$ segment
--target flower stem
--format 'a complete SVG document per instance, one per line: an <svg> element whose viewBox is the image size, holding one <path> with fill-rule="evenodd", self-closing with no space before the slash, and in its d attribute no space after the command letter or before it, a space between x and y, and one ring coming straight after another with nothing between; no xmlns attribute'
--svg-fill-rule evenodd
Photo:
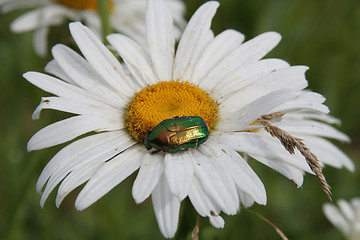
<svg viewBox="0 0 360 240"><path fill-rule="evenodd" d="M176 235L175 236L174 240L180 240L191 239L192 232L194 228L197 224L197 219L198 215L197 214L192 207L190 200L187 197L182 203L182 212L179 221L179 227Z"/></svg>
<svg viewBox="0 0 360 240"><path fill-rule="evenodd" d="M98 13L99 13L102 26L102 32L104 40L106 40L106 36L112 33L112 29L110 24L109 13L109 1L107 0L97 0L98 8Z"/></svg>
<svg viewBox="0 0 360 240"><path fill-rule="evenodd" d="M16 239L16 235L19 230L19 226L24 226L23 219L26 214L27 208L28 208L29 196L34 191L33 186L34 184L33 177L38 168L38 163L40 165L43 153L38 153L31 158L26 164L25 170L19 178L18 183L19 187L15 190L16 194L14 196L12 203L7 210L7 215L5 225L5 231L0 234L0 239L2 234L4 234L4 239Z"/></svg>

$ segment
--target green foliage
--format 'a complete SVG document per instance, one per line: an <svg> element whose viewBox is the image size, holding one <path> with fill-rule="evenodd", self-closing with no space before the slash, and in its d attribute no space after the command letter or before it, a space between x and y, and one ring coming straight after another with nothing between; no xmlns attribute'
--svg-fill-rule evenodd
<svg viewBox="0 0 360 240"><path fill-rule="evenodd" d="M25 81L21 74L30 70L41 71L50 58L42 59L36 56L32 49L32 33L18 34L11 33L8 28L11 21L22 12L0 14L0 103L1 120L0 170L0 239L163 239L158 229L150 199L140 205L136 205L131 196L131 188L135 175L126 180L92 206L82 212L75 211L74 202L79 189L69 195L58 210L54 205L55 192L51 194L44 208L39 207L39 196L34 189L37 178L48 161L62 146L30 153L26 152L26 142L37 130L56 120L64 118L64 114L46 110L41 119L37 121L31 120L31 114L45 93ZM339 1L335 0L283 0L253 1L223 0L213 23L215 33L231 28L241 31L249 39L265 31L276 31L282 34L283 38L280 44L269 56L282 58L294 65L301 64L310 66L307 76L309 83L309 88L324 95L333 114L342 120L343 124L340 129L350 135L353 141L350 145L341 146L351 157L357 166L360 158L359 144L360 136L360 128L357 122L360 118L360 67L360 4L358 0ZM266 206L253 205L252 210L258 212L276 225L291 239L341 239L340 233L326 220L321 208L327 200L314 176L306 175L303 187L299 189L289 181L270 169L252 160L250 163L263 181L267 190L268 202ZM205 218L200 226L200 239L279 239L273 228L254 215L242 209L237 216L223 216L226 222L224 229L213 229ZM360 176L358 172L350 173L346 170L327 167L324 172L332 188L334 201L341 198L349 199L360 195L359 183ZM205 1L186 0L189 16ZM66 25L56 28L66 35L61 40L69 38ZM181 223L181 229L189 229L187 223ZM62 35L52 30L52 36ZM178 233L180 238L189 235ZM52 38L51 43L59 42Z"/></svg>

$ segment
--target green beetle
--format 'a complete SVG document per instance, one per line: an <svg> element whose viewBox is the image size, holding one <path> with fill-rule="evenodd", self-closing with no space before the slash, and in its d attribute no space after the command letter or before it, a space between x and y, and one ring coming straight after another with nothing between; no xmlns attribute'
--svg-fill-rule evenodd
<svg viewBox="0 0 360 240"><path fill-rule="evenodd" d="M170 153L174 153L180 150L196 147L205 142L208 138L209 134L209 130L207 125L201 117L197 116L184 116L182 117L176 117L169 119L164 120L157 125L152 131L147 131L147 136L145 140L145 147L149 150L152 148L158 149L150 153L154 154L162 151Z"/></svg>

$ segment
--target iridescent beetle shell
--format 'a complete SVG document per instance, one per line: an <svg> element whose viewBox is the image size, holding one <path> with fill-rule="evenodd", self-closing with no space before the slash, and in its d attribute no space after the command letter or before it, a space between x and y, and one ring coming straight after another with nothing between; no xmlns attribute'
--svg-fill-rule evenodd
<svg viewBox="0 0 360 240"><path fill-rule="evenodd" d="M180 150L196 147L205 142L208 138L209 134L209 130L207 125L204 120L200 117L196 116L185 116L181 117L176 117L169 119L164 120L157 125L152 131L148 131L147 136L145 140L145 147L149 150L152 148L158 149L152 152L153 154L162 151L170 153L174 153Z"/></svg>

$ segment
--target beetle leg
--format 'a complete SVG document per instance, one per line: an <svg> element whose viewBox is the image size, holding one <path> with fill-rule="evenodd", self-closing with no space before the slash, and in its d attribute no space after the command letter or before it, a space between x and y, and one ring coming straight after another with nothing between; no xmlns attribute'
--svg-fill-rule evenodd
<svg viewBox="0 0 360 240"><path fill-rule="evenodd" d="M153 155L156 154L162 150L158 149L153 151L149 154Z"/></svg>

